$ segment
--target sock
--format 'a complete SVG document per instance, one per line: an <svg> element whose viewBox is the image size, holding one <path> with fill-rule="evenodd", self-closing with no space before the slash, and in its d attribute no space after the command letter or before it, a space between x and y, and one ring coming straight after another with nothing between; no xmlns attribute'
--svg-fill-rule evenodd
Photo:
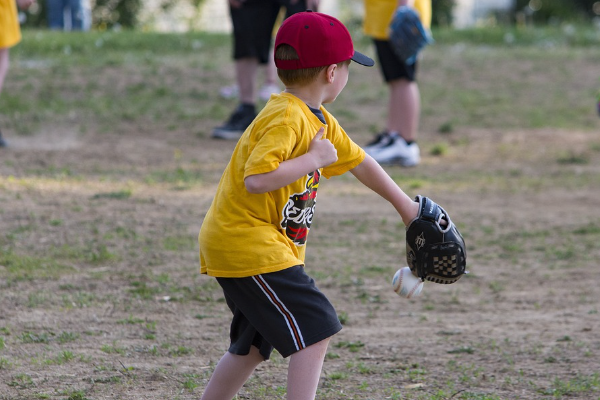
<svg viewBox="0 0 600 400"><path fill-rule="evenodd" d="M407 145L412 145L410 144L415 143L415 140L407 140L403 138L401 134L397 131L389 131L389 136L394 137L399 137L401 138L405 141Z"/></svg>

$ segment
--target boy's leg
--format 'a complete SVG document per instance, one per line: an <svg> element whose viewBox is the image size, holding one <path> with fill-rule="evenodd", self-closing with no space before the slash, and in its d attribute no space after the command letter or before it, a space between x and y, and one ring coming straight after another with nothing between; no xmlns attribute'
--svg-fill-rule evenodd
<svg viewBox="0 0 600 400"><path fill-rule="evenodd" d="M248 355L242 356L226 352L217 365L203 394L200 400L231 400L237 393L256 368L264 359L257 348L252 346Z"/></svg>
<svg viewBox="0 0 600 400"><path fill-rule="evenodd" d="M216 278L224 290L226 302L234 314L230 334L232 341L230 348L231 353L246 352L250 343L259 350L264 359L268 358L274 346L284 358L290 357L288 372L288 400L314 400L329 340L335 334L341 330L342 326L335 310L324 294L318 290L313 279L306 274L303 266L299 265L275 272L243 278Z"/></svg>
<svg viewBox="0 0 600 400"><path fill-rule="evenodd" d="M287 400L313 400L315 397L324 360L330 338L327 338L293 354L291 356L288 368Z"/></svg>

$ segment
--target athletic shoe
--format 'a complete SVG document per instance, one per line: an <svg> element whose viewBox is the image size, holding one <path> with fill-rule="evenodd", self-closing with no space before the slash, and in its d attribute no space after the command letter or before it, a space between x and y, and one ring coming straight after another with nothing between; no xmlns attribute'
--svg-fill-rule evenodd
<svg viewBox="0 0 600 400"><path fill-rule="evenodd" d="M0 131L0 147L7 147L8 145L7 143L2 136L2 134Z"/></svg>
<svg viewBox="0 0 600 400"><path fill-rule="evenodd" d="M222 125L213 129L212 136L214 138L230 140L235 140L239 139L248 126L249 126L256 116L254 105L248 105L240 104L233 113L225 124Z"/></svg>
<svg viewBox="0 0 600 400"><path fill-rule="evenodd" d="M277 94L281 92L281 90L278 85L274 84L266 84L259 90L259 94L258 95L260 99L264 101L268 101L269 100L271 95L273 94Z"/></svg>
<svg viewBox="0 0 600 400"><path fill-rule="evenodd" d="M372 157L380 164L397 164L404 167L412 167L418 165L420 161L420 151L418 145L414 142L408 144L403 138L398 135L387 135L377 144L370 147L367 152Z"/></svg>
<svg viewBox="0 0 600 400"><path fill-rule="evenodd" d="M387 131L383 131L376 136L375 139L370 142L365 146L364 150L370 155L377 149L387 144L391 141L391 136Z"/></svg>

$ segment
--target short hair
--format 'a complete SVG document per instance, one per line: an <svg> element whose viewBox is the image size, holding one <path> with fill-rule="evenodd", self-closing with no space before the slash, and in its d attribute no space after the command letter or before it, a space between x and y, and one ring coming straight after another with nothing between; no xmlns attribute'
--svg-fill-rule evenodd
<svg viewBox="0 0 600 400"><path fill-rule="evenodd" d="M299 69L284 69L278 68L277 73L282 82L287 86L298 85L306 85L311 83L316 79L320 72L327 68L327 65L318 67ZM282 44L277 47L273 58L281 60L297 60L300 58L294 48L286 44ZM336 64L339 66L351 63L350 59Z"/></svg>

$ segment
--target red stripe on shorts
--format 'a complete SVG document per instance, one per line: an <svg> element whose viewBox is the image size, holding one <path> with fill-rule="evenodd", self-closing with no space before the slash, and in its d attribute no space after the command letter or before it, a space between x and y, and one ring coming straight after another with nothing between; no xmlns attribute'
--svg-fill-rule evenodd
<svg viewBox="0 0 600 400"><path fill-rule="evenodd" d="M264 278L260 275L252 277L272 303L274 305L284 318L289 329L297 350L301 350L306 347L300 330L294 317L289 311L270 287Z"/></svg>

